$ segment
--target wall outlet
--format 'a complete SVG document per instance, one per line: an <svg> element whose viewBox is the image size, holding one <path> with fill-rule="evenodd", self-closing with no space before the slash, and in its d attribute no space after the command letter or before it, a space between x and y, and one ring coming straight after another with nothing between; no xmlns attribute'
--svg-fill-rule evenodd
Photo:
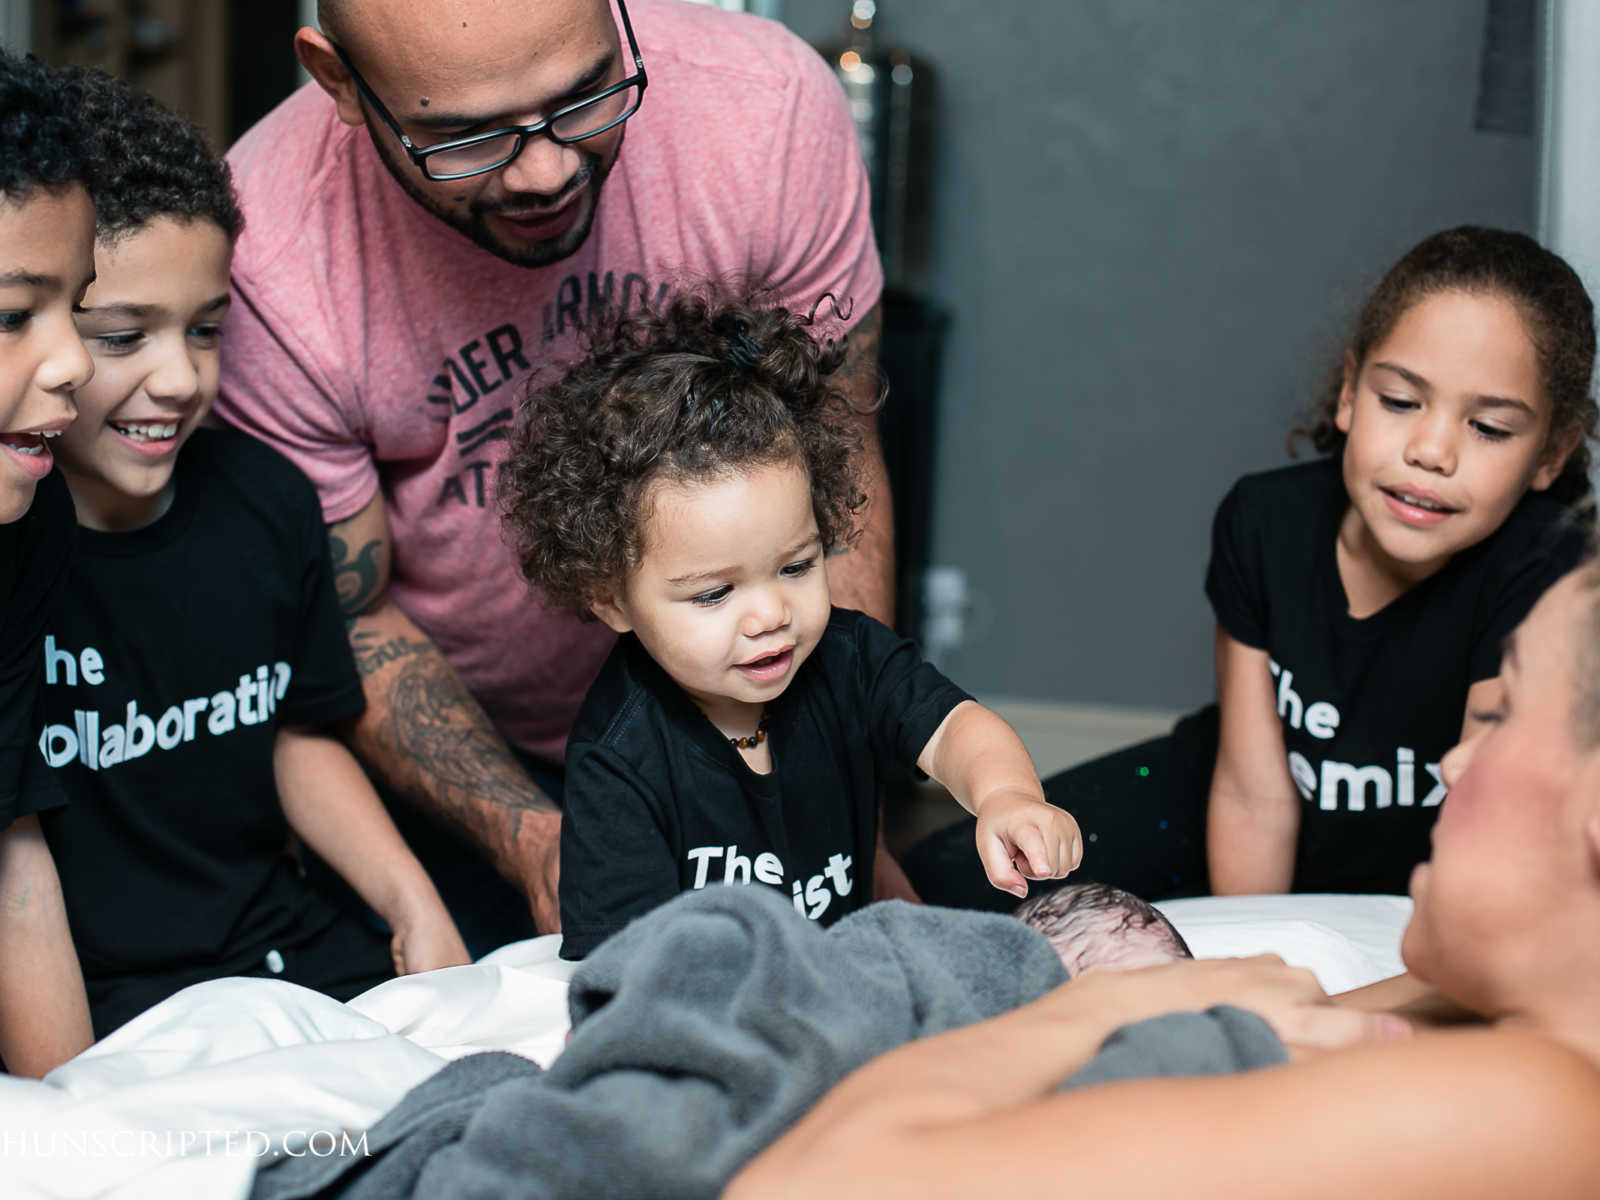
<svg viewBox="0 0 1600 1200"><path fill-rule="evenodd" d="M964 642L970 603L966 574L962 568L951 566L932 566L923 571L921 581L923 608L923 625L920 641L925 658L935 662Z"/></svg>

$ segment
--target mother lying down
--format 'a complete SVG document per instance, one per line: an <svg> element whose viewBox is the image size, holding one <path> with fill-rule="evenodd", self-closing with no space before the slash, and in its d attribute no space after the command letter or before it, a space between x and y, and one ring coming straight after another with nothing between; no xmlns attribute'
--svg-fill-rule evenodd
<svg viewBox="0 0 1600 1200"><path fill-rule="evenodd" d="M1502 663L1503 695L1478 735L1456 747L1441 764L1450 792L1434 832L1432 858L1412 874L1414 910L1401 947L1410 975L1353 996L1356 1004L1407 1002L1412 1013L1458 1011L1476 1024L1442 1028L1393 1022L1388 1039L1318 1050L1345 1037L1341 1017L1300 974L1269 959L1172 963L1127 973L1087 973L1012 1013L892 1051L852 1074L738 1175L725 1195L733 1200L885 1195L970 1196L996 1185L1032 1191L1057 1185L1070 1196L1301 1197L1593 1197L1600 1194L1600 862L1600 564L1593 560L1552 587L1507 642ZM1221 998L1261 1014L1291 1049L1285 1065L1223 1077L1149 1079L1058 1091L1114 1029L1142 1016L1211 1006Z"/></svg>

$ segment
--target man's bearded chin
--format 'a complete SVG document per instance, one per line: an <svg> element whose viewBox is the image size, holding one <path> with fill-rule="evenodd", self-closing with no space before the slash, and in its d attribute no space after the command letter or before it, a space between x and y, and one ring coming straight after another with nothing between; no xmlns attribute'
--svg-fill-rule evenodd
<svg viewBox="0 0 1600 1200"><path fill-rule="evenodd" d="M397 159L386 144L386 139L368 123L368 133L381 161L401 189L423 209L498 258L520 267L536 268L560 261L575 253L587 238L597 211L601 189L621 149L620 137L609 161L578 148L583 161L562 195L582 190L588 194L576 201L581 208L572 225L553 238L532 243L507 243L496 236L485 220L487 213L549 206L547 197L530 193L503 197L491 205L472 204L466 208L450 208L422 187L423 178L418 168L408 159Z"/></svg>

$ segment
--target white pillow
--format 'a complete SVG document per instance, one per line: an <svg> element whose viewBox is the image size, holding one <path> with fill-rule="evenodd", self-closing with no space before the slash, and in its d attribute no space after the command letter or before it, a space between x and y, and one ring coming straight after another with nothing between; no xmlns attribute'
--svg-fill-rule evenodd
<svg viewBox="0 0 1600 1200"><path fill-rule="evenodd" d="M1181 932L1196 957L1228 957L1275 953L1292 965L1310 968L1329 994L1356 988L1403 972L1399 951L1400 938L1411 911L1411 900L1397 896L1304 894L1263 896L1211 897L1169 901L1157 905Z"/></svg>

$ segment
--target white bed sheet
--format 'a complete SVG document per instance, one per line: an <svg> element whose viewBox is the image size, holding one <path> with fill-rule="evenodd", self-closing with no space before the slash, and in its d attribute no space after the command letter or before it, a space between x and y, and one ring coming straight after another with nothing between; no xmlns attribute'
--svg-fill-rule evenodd
<svg viewBox="0 0 1600 1200"><path fill-rule="evenodd" d="M482 1050L508 1050L547 1064L561 1051L567 1033L566 992L573 965L558 959L559 937L544 937L506 947L473 965L390 981L345 1004L287 983L254 979L221 980L188 988L136 1019L39 1082L0 1077L0 1193L7 1196L148 1198L245 1197L257 1166L282 1153L360 1153L361 1134L410 1089L451 1059ZM1298 896L1186 900L1162 905L1199 957L1272 952L1312 969L1330 992L1360 985L1399 971L1398 943L1410 902L1396 897Z"/></svg>
<svg viewBox="0 0 1600 1200"><path fill-rule="evenodd" d="M359 1134L446 1061L486 1049L510 1050L546 1064L559 1053L567 1034L566 989L574 964L558 960L559 937L544 937L508 946L471 965L392 980L345 1004L292 984L260 979L224 979L187 988L129 1023L49 1075L43 1083L0 1077L0 1195L61 1197L244 1197L259 1163L283 1153L359 1152Z"/></svg>

